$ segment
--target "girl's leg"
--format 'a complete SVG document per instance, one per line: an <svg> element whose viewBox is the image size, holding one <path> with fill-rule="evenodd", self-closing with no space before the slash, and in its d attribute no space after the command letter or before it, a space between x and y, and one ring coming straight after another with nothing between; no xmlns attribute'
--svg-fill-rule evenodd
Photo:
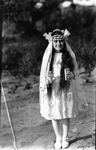
<svg viewBox="0 0 96 150"><path fill-rule="evenodd" d="M60 120L52 120L52 124L55 134L56 138L56 142L55 145L54 145L56 149L62 148L61 147L62 142L61 144L62 137L60 131Z"/></svg>
<svg viewBox="0 0 96 150"><path fill-rule="evenodd" d="M64 119L63 119L62 123L63 131L62 142L62 146L63 148L67 148L69 145L68 136L70 124L70 119L68 118Z"/></svg>
<svg viewBox="0 0 96 150"><path fill-rule="evenodd" d="M62 123L63 129L63 138L68 138L68 134L70 125L70 119L68 118L64 119L63 119Z"/></svg>

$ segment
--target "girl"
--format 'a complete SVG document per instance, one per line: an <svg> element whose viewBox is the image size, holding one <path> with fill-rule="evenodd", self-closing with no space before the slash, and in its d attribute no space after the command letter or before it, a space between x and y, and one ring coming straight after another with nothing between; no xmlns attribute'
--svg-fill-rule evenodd
<svg viewBox="0 0 96 150"><path fill-rule="evenodd" d="M75 117L78 115L78 104L77 106L78 97L76 84L77 68L77 63L75 57L75 55L71 49L67 41L67 37L69 33L66 29L64 30L56 29L51 33L47 34L43 34L49 42L48 46L45 51L43 58L40 75L40 112L42 116L48 120L52 120L52 124L56 138L56 143L55 141L54 147L57 149L63 148L67 148L69 145L68 135L70 123L70 118ZM60 130L60 121L62 126L62 130ZM62 133L60 132L63 131Z"/></svg>

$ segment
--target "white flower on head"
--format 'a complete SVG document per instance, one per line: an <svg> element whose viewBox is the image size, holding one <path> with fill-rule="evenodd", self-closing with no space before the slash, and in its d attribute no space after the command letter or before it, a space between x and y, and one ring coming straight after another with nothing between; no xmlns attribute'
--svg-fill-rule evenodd
<svg viewBox="0 0 96 150"><path fill-rule="evenodd" d="M64 31L64 37L66 37L70 35L70 33L66 28Z"/></svg>
<svg viewBox="0 0 96 150"><path fill-rule="evenodd" d="M50 42L52 42L52 39L51 32L47 33L49 34L45 33L43 35L45 38L46 39Z"/></svg>

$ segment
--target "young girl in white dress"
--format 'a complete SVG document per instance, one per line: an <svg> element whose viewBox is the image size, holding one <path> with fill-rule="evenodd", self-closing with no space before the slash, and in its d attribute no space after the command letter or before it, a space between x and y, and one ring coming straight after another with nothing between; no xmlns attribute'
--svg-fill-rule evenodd
<svg viewBox="0 0 96 150"><path fill-rule="evenodd" d="M70 124L70 118L75 117L78 115L78 96L76 83L77 71L77 64L76 60L75 55L69 45L68 42L67 38L69 34L68 30L64 30L56 29L53 32L48 34L44 34L44 35L49 42L48 46L45 51L42 62L41 70L40 75L40 112L42 116L48 120L52 120L52 124L56 138L56 143L55 141L54 147L57 149L63 148L67 148L69 145L68 135ZM62 130L60 128L60 121L62 126ZM60 131L63 131L62 134Z"/></svg>

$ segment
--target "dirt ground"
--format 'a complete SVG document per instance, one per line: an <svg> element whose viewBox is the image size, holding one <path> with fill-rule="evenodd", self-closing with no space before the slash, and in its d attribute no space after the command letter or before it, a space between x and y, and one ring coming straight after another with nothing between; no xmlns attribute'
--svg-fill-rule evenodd
<svg viewBox="0 0 96 150"><path fill-rule="evenodd" d="M2 81L6 99L8 106L11 119L16 139L16 143L17 149L22 150L20 149L29 150L54 150L54 146L53 148L55 137L53 131L53 129L50 121L45 120L44 118L40 116L39 107L39 96L38 92L39 82L39 77L31 76L26 79L18 79L14 77L13 77L10 73L6 72L2 74ZM95 130L96 132L95 125L95 111L96 89L96 81L94 77L91 77L89 83L83 84L85 86L81 86L79 90L80 98L80 106L79 117L77 118L71 119L71 123L69 135L70 144L69 148L66 149L71 150L95 150ZM1 120L0 141L0 150L5 150L7 149L14 150L14 142L12 134L12 130L11 130L5 105L4 98L2 95L1 102ZM80 84L85 83L85 79L84 78L80 78Z"/></svg>

